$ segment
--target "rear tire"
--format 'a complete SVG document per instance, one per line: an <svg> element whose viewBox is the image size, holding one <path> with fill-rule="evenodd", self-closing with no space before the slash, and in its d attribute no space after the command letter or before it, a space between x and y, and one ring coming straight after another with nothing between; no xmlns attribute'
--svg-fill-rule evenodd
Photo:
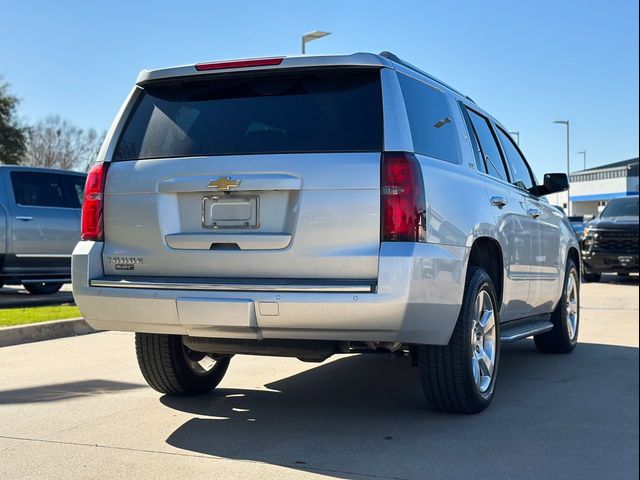
<svg viewBox="0 0 640 480"><path fill-rule="evenodd" d="M494 396L500 356L500 327L497 298L491 279L484 269L473 267L468 270L462 307L454 331L447 346L424 345L418 346L418 363L423 391L430 407L436 410L453 413L473 414L481 412L489 406Z"/></svg>
<svg viewBox="0 0 640 480"><path fill-rule="evenodd" d="M23 286L30 294L35 295L44 295L57 293L62 287L64 283L46 283L43 282L39 283L24 283Z"/></svg>
<svg viewBox="0 0 640 480"><path fill-rule="evenodd" d="M554 328L548 332L534 336L535 345L540 352L547 353L568 353L574 350L577 343L579 328L579 315L580 299L579 294L580 288L578 271L572 260L568 260L567 264L562 297L551 317Z"/></svg>
<svg viewBox="0 0 640 480"><path fill-rule="evenodd" d="M216 357L188 349L183 343L181 337L176 335L136 333L135 340L137 359L142 374L149 386L159 392L165 394L186 396L204 394L209 392L216 388L226 373L230 362L230 356L224 356Z"/></svg>

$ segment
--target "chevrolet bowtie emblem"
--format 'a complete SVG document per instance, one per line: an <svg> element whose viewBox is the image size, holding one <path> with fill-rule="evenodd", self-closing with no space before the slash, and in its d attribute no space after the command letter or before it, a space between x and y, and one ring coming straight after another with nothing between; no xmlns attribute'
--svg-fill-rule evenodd
<svg viewBox="0 0 640 480"><path fill-rule="evenodd" d="M220 190L224 190L228 191L232 188L235 188L239 186L242 180L234 179L227 177L221 177L216 180L213 180L208 183L208 188L214 188Z"/></svg>

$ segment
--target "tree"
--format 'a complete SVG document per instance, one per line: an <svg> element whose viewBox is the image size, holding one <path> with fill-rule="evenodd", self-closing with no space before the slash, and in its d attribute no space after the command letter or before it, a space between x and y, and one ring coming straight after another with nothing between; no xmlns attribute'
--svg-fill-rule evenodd
<svg viewBox="0 0 640 480"><path fill-rule="evenodd" d="M56 115L47 117L28 128L27 135L27 150L24 163L31 166L66 169L86 170L97 154L104 138L105 134L99 135L94 129L84 130Z"/></svg>
<svg viewBox="0 0 640 480"><path fill-rule="evenodd" d="M24 129L20 127L19 123L16 117L16 111L19 100L8 92L8 84L4 83L0 83L0 164L18 164L22 160L26 147L26 138Z"/></svg>

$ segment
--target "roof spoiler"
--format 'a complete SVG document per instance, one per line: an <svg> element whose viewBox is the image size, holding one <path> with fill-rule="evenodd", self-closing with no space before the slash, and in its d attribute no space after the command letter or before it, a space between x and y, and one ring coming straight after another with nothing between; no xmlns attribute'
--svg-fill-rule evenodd
<svg viewBox="0 0 640 480"><path fill-rule="evenodd" d="M372 67L376 68L387 67L393 68L393 64L389 60L377 55L369 53L356 53L349 55L334 55L314 56L308 55L245 59L202 63L154 70L144 70L140 72L136 84L141 85L158 80L182 77L193 77L201 75L210 75L232 73L247 71L276 70L291 68L307 68L340 66L363 67Z"/></svg>

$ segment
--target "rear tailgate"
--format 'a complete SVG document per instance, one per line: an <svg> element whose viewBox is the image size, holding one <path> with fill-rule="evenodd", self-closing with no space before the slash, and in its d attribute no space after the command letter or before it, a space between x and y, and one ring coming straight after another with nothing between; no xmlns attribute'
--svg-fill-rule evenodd
<svg viewBox="0 0 640 480"><path fill-rule="evenodd" d="M131 276L283 279L335 279L372 280L377 277L380 228L380 157L383 144L380 69L370 68L326 68L289 72L259 72L207 77L171 79L144 85L118 142L107 176L104 213L105 236L104 265L106 275L125 277Z"/></svg>

